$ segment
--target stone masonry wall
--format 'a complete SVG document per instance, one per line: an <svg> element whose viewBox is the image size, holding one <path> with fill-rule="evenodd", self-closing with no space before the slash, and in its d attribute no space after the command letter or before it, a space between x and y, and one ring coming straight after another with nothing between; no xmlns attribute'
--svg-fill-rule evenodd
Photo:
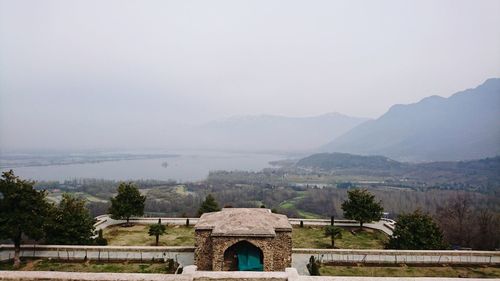
<svg viewBox="0 0 500 281"><path fill-rule="evenodd" d="M195 230L195 247L194 260L199 270L204 270L208 271L212 270L213 251L212 249L211 230Z"/></svg>
<svg viewBox="0 0 500 281"><path fill-rule="evenodd" d="M274 264L274 271L284 271L286 268L291 267L292 261L292 234L289 230L285 232L276 232L276 236L273 240L274 256L273 254Z"/></svg>
<svg viewBox="0 0 500 281"><path fill-rule="evenodd" d="M195 233L195 263L199 270L207 270L220 271L224 270L224 252L231 246L241 241L246 241L258 247L263 253L263 261L264 271L282 271L291 266L292 258L292 241L291 232L277 232L275 237L221 237L217 236L213 237L210 236L211 230L197 230Z"/></svg>

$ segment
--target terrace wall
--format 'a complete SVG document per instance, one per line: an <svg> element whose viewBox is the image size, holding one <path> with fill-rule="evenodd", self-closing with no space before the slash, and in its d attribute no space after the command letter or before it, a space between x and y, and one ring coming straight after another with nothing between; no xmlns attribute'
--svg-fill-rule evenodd
<svg viewBox="0 0 500 281"><path fill-rule="evenodd" d="M234 281L238 280L253 281L345 281L366 281L371 280L375 281L388 280L384 277L351 277L303 276L299 275L294 268L287 268L285 272L225 272L203 271L196 271L196 267L193 268L189 267L184 273L179 275L157 274L142 274L120 273L88 273L66 272L6 271L0 271L0 280L9 281L25 281L29 280L42 281L68 281L72 280L95 281L144 281L148 280L155 281L215 281L219 280L224 281ZM417 279L420 281L433 281L437 280L444 281L458 281L464 279L458 278L429 278L423 277ZM417 278L409 277L397 277L390 280L407 281L413 281ZM477 279L468 279L471 280L479 280Z"/></svg>
<svg viewBox="0 0 500 281"><path fill-rule="evenodd" d="M306 266L311 255L324 262L328 262L348 264L368 263L383 264L395 263L416 264L471 264L500 265L500 251L415 251L393 250L353 250L331 249L292 249L292 267L296 268L300 274L307 274ZM194 265L194 247L143 247L121 246L88 246L24 245L21 252L21 256L27 258L49 258L67 260L82 260L86 258L93 260L109 261L119 260L146 261L172 258L184 266ZM13 245L0 245L0 261L6 261L12 259L14 252Z"/></svg>

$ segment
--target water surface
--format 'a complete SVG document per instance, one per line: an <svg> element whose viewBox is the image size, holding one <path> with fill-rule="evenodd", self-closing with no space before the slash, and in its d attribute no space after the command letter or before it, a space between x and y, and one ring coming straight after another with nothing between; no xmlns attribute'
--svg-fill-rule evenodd
<svg viewBox="0 0 500 281"><path fill-rule="evenodd" d="M67 179L82 178L94 178L116 180L149 179L166 180L172 179L179 181L196 181L205 179L209 172L215 170L240 170L257 171L270 166L268 162L283 159L284 155L241 153L203 152L204 153L195 152L197 153L185 153L175 157L152 159L126 160L94 163L76 164L42 166L20 167L13 168L16 175L35 180L55 180L62 181ZM3 168L2 171L9 170L9 168ZM167 167L161 164L167 162Z"/></svg>

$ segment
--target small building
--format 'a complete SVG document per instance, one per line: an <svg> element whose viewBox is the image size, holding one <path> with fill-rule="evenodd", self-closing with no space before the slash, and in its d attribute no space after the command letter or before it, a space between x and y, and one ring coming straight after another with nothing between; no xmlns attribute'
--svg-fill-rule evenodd
<svg viewBox="0 0 500 281"><path fill-rule="evenodd" d="M224 208L220 212L204 213L195 226L195 264L199 270L228 271L284 271L286 267L291 267L292 245L292 228L286 216L272 213L269 209L259 208Z"/></svg>

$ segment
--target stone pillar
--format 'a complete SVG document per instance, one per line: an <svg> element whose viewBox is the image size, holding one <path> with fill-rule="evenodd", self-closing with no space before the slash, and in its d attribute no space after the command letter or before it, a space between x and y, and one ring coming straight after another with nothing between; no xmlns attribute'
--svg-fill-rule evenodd
<svg viewBox="0 0 500 281"><path fill-rule="evenodd" d="M212 257L213 251L212 249L211 230L199 230L195 232L195 251L194 256L195 264L199 270L208 270L206 271L212 270Z"/></svg>
<svg viewBox="0 0 500 281"><path fill-rule="evenodd" d="M272 242L272 248L276 250L273 251L274 266L273 264L273 271L284 271L286 267L291 267L292 245L292 241L291 232L276 232L276 236Z"/></svg>

